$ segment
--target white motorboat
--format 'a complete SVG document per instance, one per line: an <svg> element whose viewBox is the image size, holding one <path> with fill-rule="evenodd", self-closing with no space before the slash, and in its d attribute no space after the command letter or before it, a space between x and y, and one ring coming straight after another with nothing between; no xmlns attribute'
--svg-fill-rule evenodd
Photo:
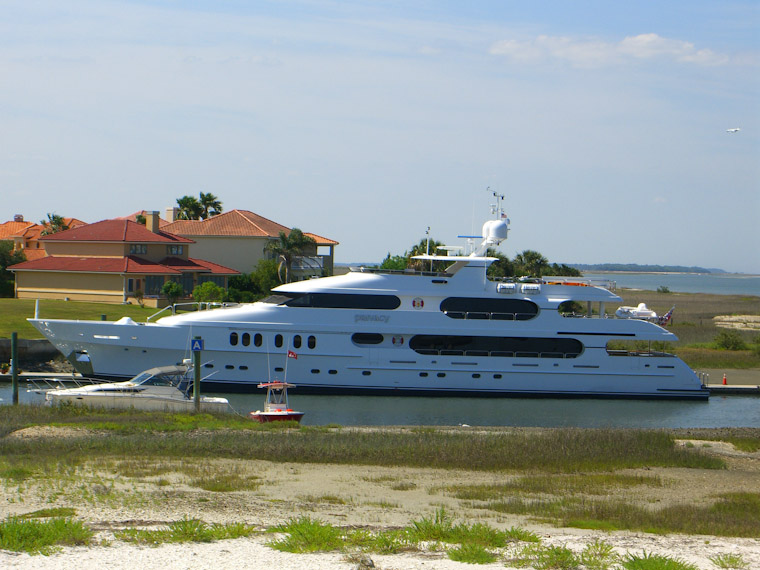
<svg viewBox="0 0 760 570"><path fill-rule="evenodd" d="M446 261L446 271L380 271L361 268L343 275L291 283L274 288L272 297L256 303L163 317L155 322L137 323L128 318L116 322L34 319L29 321L84 373L103 377L116 377L187 357L192 337L202 336L204 371L214 372L214 390L253 392L258 384L253 378L282 376L289 358L288 373L303 393L458 394L512 396L624 397L706 399L709 394L693 371L675 355L640 348L655 342L678 340L675 335L652 321L608 316L605 308L619 305L622 299L609 289L580 280L549 279L526 282L488 279L486 271L495 258L486 256L488 248L496 247L507 238L508 221L499 205L494 218L483 224L481 244L469 255L417 256L423 262ZM564 310L570 302L585 309L581 316ZM636 341L636 350L621 349L619 341Z"/></svg>
<svg viewBox="0 0 760 570"><path fill-rule="evenodd" d="M181 365L156 367L143 371L128 381L113 383L96 383L69 388L61 387L44 390L46 403L54 404L68 403L96 407L124 409L134 408L138 410L191 412L195 410L193 391L192 367L186 364ZM200 396L200 411L229 412L229 404L227 398Z"/></svg>
<svg viewBox="0 0 760 570"><path fill-rule="evenodd" d="M267 392L264 409L250 412L249 417L255 421L262 423L268 423L282 421L291 421L300 422L304 415L304 412L294 410L290 408L287 390L296 386L286 382L275 381L258 384L258 388L266 388Z"/></svg>

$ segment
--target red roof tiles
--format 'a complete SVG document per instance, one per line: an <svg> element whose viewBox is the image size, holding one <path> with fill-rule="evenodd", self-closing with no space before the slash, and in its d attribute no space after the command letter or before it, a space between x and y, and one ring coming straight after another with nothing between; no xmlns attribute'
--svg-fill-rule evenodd
<svg viewBox="0 0 760 570"><path fill-rule="evenodd" d="M162 243L195 243L190 239L186 238L161 230L155 233L148 230L144 225L128 220L112 219L114 220L105 220L53 234L43 236L39 239L44 241L95 242Z"/></svg>
<svg viewBox="0 0 760 570"><path fill-rule="evenodd" d="M166 275L193 272L227 275L235 275L240 273L236 270L202 260L184 260L177 258L166 258L159 263L149 261L136 256L118 257L80 257L48 256L38 259L24 262L8 267L13 271L43 271L133 274L159 274Z"/></svg>

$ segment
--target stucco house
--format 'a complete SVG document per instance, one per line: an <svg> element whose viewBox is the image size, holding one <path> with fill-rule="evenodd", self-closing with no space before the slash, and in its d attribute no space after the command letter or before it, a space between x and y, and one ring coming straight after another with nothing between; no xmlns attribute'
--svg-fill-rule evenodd
<svg viewBox="0 0 760 570"><path fill-rule="evenodd" d="M25 221L23 215L19 214L14 216L14 220L0 224L0 240L10 240L14 242L14 251L23 251L27 260L32 260L41 258L45 256L44 246L38 241L47 227L41 224ZM85 225L87 223L75 218L67 217L62 219L66 226L71 229Z"/></svg>
<svg viewBox="0 0 760 570"><path fill-rule="evenodd" d="M150 212L146 219L147 225L124 219L107 220L40 237L39 241L44 245L45 256L8 267L16 275L16 297L23 298L63 299L119 303L143 301L147 306L162 307L168 302L161 294L161 289L166 281L175 281L181 284L187 297L197 285L209 280L226 288L228 276L240 274L237 270L190 256L189 251L194 241L159 229L158 212Z"/></svg>
<svg viewBox="0 0 760 570"><path fill-rule="evenodd" d="M210 217L205 220L178 220L161 227L165 231L194 240L193 250L196 255L210 259L241 272L248 273L254 270L259 261L271 257L266 249L268 243L279 239L280 231L288 235L292 229L250 211L235 209ZM334 264L334 248L339 242L311 233L303 233L315 240L314 248L295 260L292 270L294 279L301 280L315 276L332 275ZM176 210L166 209L166 219L171 221Z"/></svg>

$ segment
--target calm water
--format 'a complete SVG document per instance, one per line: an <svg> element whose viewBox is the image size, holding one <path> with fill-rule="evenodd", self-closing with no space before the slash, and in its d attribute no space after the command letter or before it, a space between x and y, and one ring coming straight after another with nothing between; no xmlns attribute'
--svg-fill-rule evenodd
<svg viewBox="0 0 760 570"><path fill-rule="evenodd" d="M423 425L430 426L467 424L471 426L573 427L657 428L760 427L760 397L744 396L716 396L705 402L667 401L489 398L334 396L298 395L297 388L290 392L290 406L306 413L302 421L304 425L338 424L345 426L370 425ZM259 408L264 404L263 390L261 394L214 394L227 397L235 410L242 415ZM19 392L21 403L42 403L43 396L26 392L25 382ZM0 383L0 404L9 404L13 398L10 383Z"/></svg>
<svg viewBox="0 0 760 570"><path fill-rule="evenodd" d="M760 296L760 276L739 274L664 274L642 273L584 273L585 278L615 281L618 287L649 290L655 291L662 286L666 287L673 292L750 295Z"/></svg>

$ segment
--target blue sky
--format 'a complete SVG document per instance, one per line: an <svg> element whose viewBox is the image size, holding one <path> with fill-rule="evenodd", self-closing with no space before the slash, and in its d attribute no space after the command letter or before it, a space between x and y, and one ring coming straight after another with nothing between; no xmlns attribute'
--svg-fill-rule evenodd
<svg viewBox="0 0 760 570"><path fill-rule="evenodd" d="M479 231L491 201L487 187L504 194L512 232L500 251L509 256L526 249L536 249L553 262L622 262L715 267L760 275L760 5L757 1L587 2L461 2L201 1L0 1L0 220L19 214L38 222L50 212L94 222L144 209L165 210L181 195L212 192L229 208L249 209L275 221L338 240L338 262L379 261L388 253L402 253L426 234L456 246L456 235Z"/></svg>

